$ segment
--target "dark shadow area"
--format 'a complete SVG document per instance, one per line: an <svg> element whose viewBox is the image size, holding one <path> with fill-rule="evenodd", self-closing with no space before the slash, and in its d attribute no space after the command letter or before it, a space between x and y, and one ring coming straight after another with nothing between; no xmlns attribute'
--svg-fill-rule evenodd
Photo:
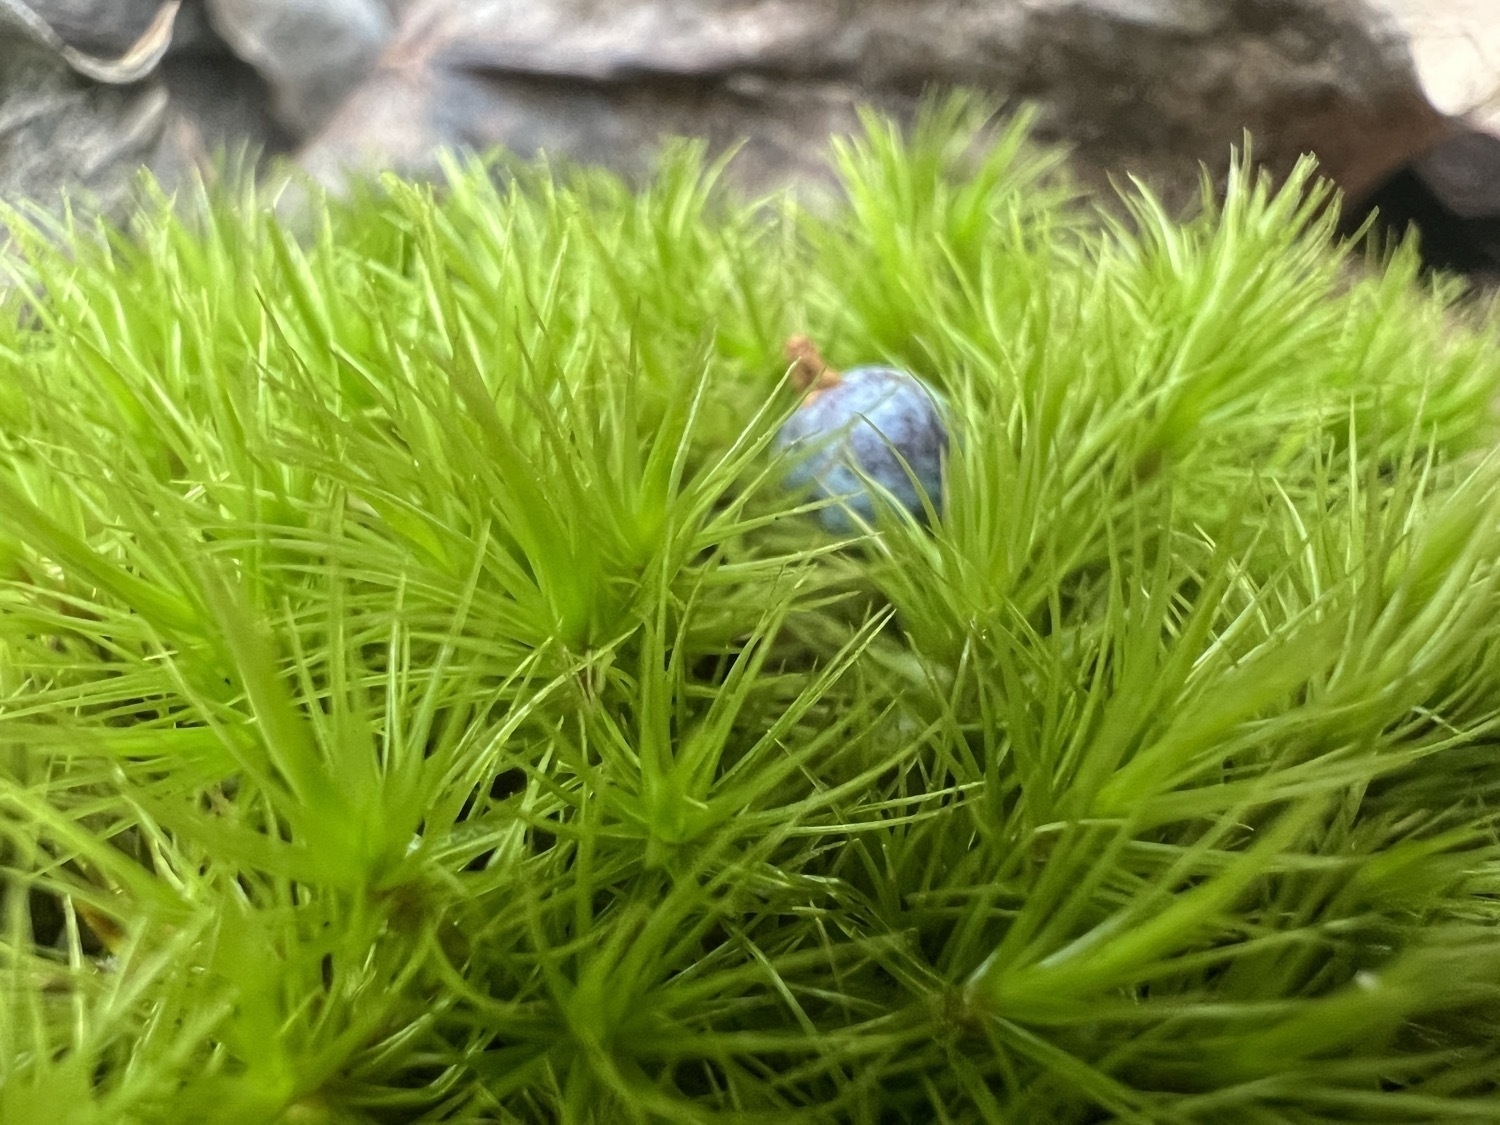
<svg viewBox="0 0 1500 1125"><path fill-rule="evenodd" d="M1422 260L1429 269L1460 274L1482 283L1500 282L1500 138L1479 130L1463 129L1395 171L1367 195L1347 206L1342 223L1344 234L1353 234L1374 214L1370 235L1386 243L1414 230Z"/></svg>

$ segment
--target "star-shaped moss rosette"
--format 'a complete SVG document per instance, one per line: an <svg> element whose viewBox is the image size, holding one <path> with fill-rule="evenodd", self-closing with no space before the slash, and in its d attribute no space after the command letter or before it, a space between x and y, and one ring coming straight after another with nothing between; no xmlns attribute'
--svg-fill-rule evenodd
<svg viewBox="0 0 1500 1125"><path fill-rule="evenodd" d="M797 458L786 480L794 490L810 489L815 497L840 501L819 510L820 519L828 530L844 534L858 529L855 517L873 524L883 493L920 521L941 507L942 467L949 437L936 394L912 373L888 365L862 365L842 372L830 366L809 338L796 334L785 345L793 385L804 394L803 401L778 433L778 447Z"/></svg>

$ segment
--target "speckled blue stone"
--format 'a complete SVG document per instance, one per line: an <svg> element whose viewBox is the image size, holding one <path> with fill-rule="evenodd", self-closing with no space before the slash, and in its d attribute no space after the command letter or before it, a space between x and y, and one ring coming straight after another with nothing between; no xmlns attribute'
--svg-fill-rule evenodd
<svg viewBox="0 0 1500 1125"><path fill-rule="evenodd" d="M941 510L941 465L948 438L936 396L910 373L886 366L863 366L844 371L839 383L816 392L787 420L777 437L778 446L797 457L786 483L797 490L811 486L812 495L821 498L842 497L844 503L820 509L819 515L826 528L840 534L858 529L850 511L873 523L877 500L860 474L877 483L919 520L925 512L912 476L919 482L934 510Z"/></svg>

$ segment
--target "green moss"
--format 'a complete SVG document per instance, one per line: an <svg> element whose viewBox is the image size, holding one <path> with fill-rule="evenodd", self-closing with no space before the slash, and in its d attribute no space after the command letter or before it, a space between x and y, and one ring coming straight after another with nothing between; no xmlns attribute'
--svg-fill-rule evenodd
<svg viewBox="0 0 1500 1125"><path fill-rule="evenodd" d="M1262 1121L1492 1119L1499 1115L1500 799L1500 471L1490 453L1500 369L1493 331L1443 284L1420 283L1411 252L1356 270L1332 244L1329 194L1305 166L1277 190L1238 163L1225 200L1183 225L1134 188L1128 226L1095 217L1015 124L977 153L984 114L959 98L934 105L909 137L877 119L836 153L849 202L834 214L729 196L694 147L676 148L639 192L603 174L454 162L440 189L387 180L316 207L312 235L294 240L255 191L146 201L129 233L3 221L20 232L0 323L0 1120L29 1121ZM955 406L946 513L931 531L895 514L868 538L833 542L780 486L770 440L792 405L779 348L794 330L813 334L836 365L888 360L934 381Z"/></svg>

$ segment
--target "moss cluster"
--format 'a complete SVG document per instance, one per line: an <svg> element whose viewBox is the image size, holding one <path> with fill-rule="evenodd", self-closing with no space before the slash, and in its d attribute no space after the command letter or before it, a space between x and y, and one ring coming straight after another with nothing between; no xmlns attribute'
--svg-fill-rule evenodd
<svg viewBox="0 0 1500 1125"><path fill-rule="evenodd" d="M1215 1121L1493 1120L1500 1115L1500 470L1490 453L1500 366L1494 334L1403 254L1359 270L1332 243L1329 195L1306 168L1276 188L1239 163L1224 200L1182 224L1132 188L1128 224L1094 215L1016 124L988 135L984 113L960 98L934 105L909 135L878 118L835 152L848 197L835 212L727 196L694 148L677 149L638 191L602 174L455 162L438 189L390 180L318 205L311 235L294 239L254 190L147 201L129 232L4 217L16 237L0 327L0 1117L9 1122ZM832 539L783 488L772 437L794 404L780 347L797 330L815 335L834 363L888 361L939 386L955 422L941 516L929 529L894 512L873 535Z"/></svg>

